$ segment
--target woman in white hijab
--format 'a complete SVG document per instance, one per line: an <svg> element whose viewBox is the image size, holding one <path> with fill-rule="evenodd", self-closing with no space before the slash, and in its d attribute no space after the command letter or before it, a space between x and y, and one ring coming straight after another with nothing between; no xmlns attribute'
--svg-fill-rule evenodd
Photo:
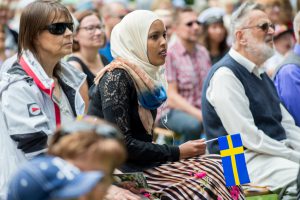
<svg viewBox="0 0 300 200"><path fill-rule="evenodd" d="M156 109L165 102L166 98L165 83L162 66L164 64L167 53L166 31L163 23L153 12L144 10L138 10L127 14L119 24L114 27L111 38L111 46L112 54L115 60L98 73L95 79L96 88L93 88L91 100L88 111L89 114L98 116L116 124L124 134L129 158L126 163L120 170L124 172L142 171L145 175L150 188L154 190L157 197L164 199L219 199L232 199L230 189L225 186L224 176L222 172L220 157L216 155L204 155L206 146L203 140L196 140L187 142L179 146L160 145L152 143L152 131L156 114ZM243 199L243 195L239 194L238 198Z"/></svg>

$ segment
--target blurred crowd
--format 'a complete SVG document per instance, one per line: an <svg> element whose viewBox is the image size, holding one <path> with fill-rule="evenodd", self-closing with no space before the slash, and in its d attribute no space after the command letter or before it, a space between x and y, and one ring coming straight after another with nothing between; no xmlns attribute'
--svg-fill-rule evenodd
<svg viewBox="0 0 300 200"><path fill-rule="evenodd" d="M217 142L206 143L204 139L213 139L231 133L240 132L247 148L249 172L256 184L291 199L300 194L296 184L300 158L299 131L300 120L298 98L300 56L300 15L300 0L196 0L192 1L172 0L0 0L0 126L6 134L0 134L0 161L9 160L12 167L0 172L0 199L8 193L8 199L16 199L25 194L24 199L33 199L32 194L24 189L28 184L42 196L51 194L53 198L76 198L83 195L83 199L144 199L143 192L111 185L111 176L116 167L118 172L143 172L151 188L158 197L169 199L195 199L202 195L204 199L245 199L242 187L226 188ZM173 133L171 142L167 140L153 141L153 128L161 128ZM190 169L209 174L210 181L199 190L193 191L193 184L202 185L201 180L194 177ZM8 185L9 180L20 164L41 155L45 156L25 165ZM97 117L85 117L80 121L73 120L88 114ZM47 182L52 188L39 188ZM63 178L56 177L53 173L64 174ZM234 189L238 194L236 198L231 197ZM186 187L185 191L177 192L179 187ZM73 192L75 196L69 196L68 187ZM286 72L286 65L295 71ZM46 178L42 184L36 184L39 180ZM54 187L57 182L65 187ZM172 183L166 182L166 177L172 179ZM272 169L276 172L273 179ZM88 185L81 184L86 180ZM76 187L82 188L76 192ZM176 176L181 173L179 180ZM30 170L38 166L37 170Z"/></svg>
<svg viewBox="0 0 300 200"><path fill-rule="evenodd" d="M200 28L198 36L198 42L206 47L209 52L212 64L219 60L227 51L231 45L232 40L230 37L230 18L231 14L244 0L197 0L184 2L184 0L137 0L133 1L125 0L86 0L82 1L74 0L62 0L61 3L67 6L71 13L81 12L87 10L96 12L103 21L103 28L105 29L106 43L104 46L100 46L99 50L100 54L104 56L110 62L112 58L109 48L110 33L115 24L119 22L125 14L133 10L140 9L145 9L155 11L163 20L169 33L167 34L171 45L174 40L174 15L177 10L187 6L193 8L199 16ZM295 42L292 31L292 22L294 14L298 11L299 1L295 0L254 0L265 6L266 12L275 25L275 30L274 39L276 50L276 54L265 63L268 73L272 74L274 64L282 60L284 56L293 46ZM19 19L23 8L35 0L1 0L0 5L0 21L0 64L7 58L16 53L18 40Z"/></svg>

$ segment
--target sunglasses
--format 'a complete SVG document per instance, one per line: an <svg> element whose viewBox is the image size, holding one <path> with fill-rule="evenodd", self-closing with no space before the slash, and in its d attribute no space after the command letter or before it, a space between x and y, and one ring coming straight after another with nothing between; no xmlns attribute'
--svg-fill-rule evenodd
<svg viewBox="0 0 300 200"><path fill-rule="evenodd" d="M59 132L56 132L59 134L54 135L53 138L53 142L56 143L63 137L70 134L80 132L93 132L102 137L109 139L115 139L119 141L124 141L124 137L123 135L118 129L111 125L107 124L97 124L99 125L92 124L82 121L78 121L76 122L71 124L67 124L61 127Z"/></svg>
<svg viewBox="0 0 300 200"><path fill-rule="evenodd" d="M198 26L202 24L198 21L196 19L195 21L191 21L186 23L185 25L189 27L192 27L195 22Z"/></svg>
<svg viewBox="0 0 300 200"><path fill-rule="evenodd" d="M266 23L268 22L264 23L260 25L251 26L242 28L243 29L260 28L258 29L260 29L266 33L268 32L271 27L274 31L275 29L275 25L271 23Z"/></svg>
<svg viewBox="0 0 300 200"><path fill-rule="evenodd" d="M72 23L54 23L52 24L51 24L45 27L45 31L46 30L50 31L48 32L54 35L63 35L65 32L67 28L72 32L74 31L74 24Z"/></svg>

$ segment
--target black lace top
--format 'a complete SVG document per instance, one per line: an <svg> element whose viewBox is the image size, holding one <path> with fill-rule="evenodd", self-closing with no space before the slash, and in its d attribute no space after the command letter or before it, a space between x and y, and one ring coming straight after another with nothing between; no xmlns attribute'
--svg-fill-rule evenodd
<svg viewBox="0 0 300 200"><path fill-rule="evenodd" d="M156 166L167 161L179 161L179 148L174 146L160 145L152 143L152 135L149 135L144 128L138 114L138 106L137 95L133 81L124 69L116 69L111 72L106 72L97 86L93 88L90 104L89 105L88 114L97 116L105 119L117 125L125 135L125 141L128 152L128 160L123 168L123 171L138 171ZM155 119L156 114L156 110L150 111Z"/></svg>

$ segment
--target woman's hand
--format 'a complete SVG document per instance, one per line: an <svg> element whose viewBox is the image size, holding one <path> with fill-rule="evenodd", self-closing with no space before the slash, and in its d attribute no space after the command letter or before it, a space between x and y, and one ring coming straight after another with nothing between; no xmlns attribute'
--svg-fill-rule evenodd
<svg viewBox="0 0 300 200"><path fill-rule="evenodd" d="M111 185L109 188L105 197L104 200L143 200L139 196L133 193L128 190L118 187L114 185Z"/></svg>
<svg viewBox="0 0 300 200"><path fill-rule="evenodd" d="M206 146L205 139L200 139L198 140L192 140L180 145L179 147L180 153L180 159L188 158L196 156L205 154Z"/></svg>

